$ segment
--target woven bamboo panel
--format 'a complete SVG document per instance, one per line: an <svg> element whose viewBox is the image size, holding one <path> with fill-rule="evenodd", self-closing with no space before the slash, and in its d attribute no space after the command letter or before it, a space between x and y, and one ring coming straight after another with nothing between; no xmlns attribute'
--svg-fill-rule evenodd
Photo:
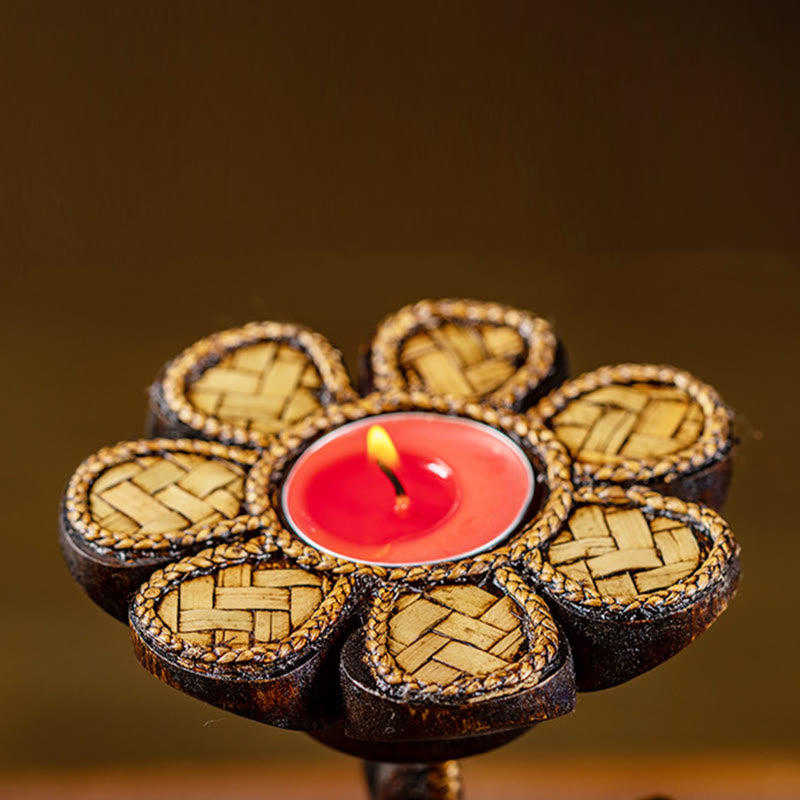
<svg viewBox="0 0 800 800"><path fill-rule="evenodd" d="M570 518L567 528L553 541L548 551L548 559L553 566L573 580L602 594L625 600L671 586L692 573L706 554L706 548L689 527L678 521L665 517L648 520L638 508L620 509L587 504L578 508Z"/></svg>
<svg viewBox="0 0 800 800"><path fill-rule="evenodd" d="M409 385L422 387L435 394L448 394L472 398L482 397L498 389L519 369L527 356L527 345L518 332L509 326L477 325L466 326L444 321L439 327L418 331L403 342L400 354L400 363Z"/></svg>
<svg viewBox="0 0 800 800"><path fill-rule="evenodd" d="M683 449L696 442L703 428L704 418L701 407L679 388L645 383L628 385L613 385L602 387L582 395L571 401L550 423L559 438L580 461L591 463L617 462L627 458L638 460L665 456Z"/></svg>
<svg viewBox="0 0 800 800"><path fill-rule="evenodd" d="M244 469L230 462L182 452L165 451L158 455L143 455L113 466L100 474L92 484L89 495L89 508L92 518L104 529L133 539L163 536L177 538L189 527L210 525L238 515L242 504Z"/></svg>
<svg viewBox="0 0 800 800"><path fill-rule="evenodd" d="M445 686L465 676L482 676L508 666L515 661L526 643L518 608L509 596L499 598L485 590L472 586L448 585L423 593L407 593L399 598L389 622L389 651L402 671L416 680Z"/></svg>
<svg viewBox="0 0 800 800"><path fill-rule="evenodd" d="M215 574L192 578L165 595L158 608L159 617L170 631L191 644L206 646L226 645L233 648L247 648L260 643L280 641L303 624L319 606L330 587L327 579L298 568L279 564L260 565L254 569L250 563L224 568Z"/></svg>
<svg viewBox="0 0 800 800"><path fill-rule="evenodd" d="M202 411L225 421L263 433L274 433L309 414L320 407L319 393L321 378L317 369L304 352L285 343L270 341L243 346L231 352L220 361L200 374L188 387L187 396L191 404Z"/></svg>

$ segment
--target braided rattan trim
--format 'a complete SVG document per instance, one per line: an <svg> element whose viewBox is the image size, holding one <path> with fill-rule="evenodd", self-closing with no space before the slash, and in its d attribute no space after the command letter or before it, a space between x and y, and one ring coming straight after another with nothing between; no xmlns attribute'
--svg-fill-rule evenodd
<svg viewBox="0 0 800 800"><path fill-rule="evenodd" d="M368 663L374 679L385 690L405 696L410 693L423 697L433 695L463 699L470 702L503 695L537 684L557 660L559 645L558 631L546 603L527 586L519 575L511 569L501 568L495 573L495 584L513 599L524 616L522 625L528 641L527 653L513 663L483 676L465 675L448 684L418 680L401 669L388 649L389 623L392 611L401 592L408 590L401 586L385 584L378 591L367 620L365 642Z"/></svg>
<svg viewBox="0 0 800 800"><path fill-rule="evenodd" d="M666 496L643 487L634 487L624 490L616 486L585 487L576 492L575 503L638 508L645 512L678 520L712 543L707 555L698 568L685 578L670 586L656 592L639 594L627 601L600 593L571 579L549 562L540 549L530 551L525 558L525 564L545 589L561 600L588 609L595 609L635 618L647 618L681 606L698 597L724 579L725 574L738 554L738 547L726 522L708 507Z"/></svg>
<svg viewBox="0 0 800 800"><path fill-rule="evenodd" d="M90 496L93 485L102 474L111 468L140 457L157 456L162 453L183 453L211 459L220 459L242 467L244 473L255 461L258 455L253 451L229 446L216 442L186 439L154 439L125 442L105 448L90 456L80 465L71 478L65 494L64 506L66 519L74 533L97 547L110 548L121 555L143 555L147 551L162 550L180 546L186 546L237 533L239 524L230 519L219 524L187 526L181 529L151 534L136 532L125 533L108 529L97 522L92 515Z"/></svg>
<svg viewBox="0 0 800 800"><path fill-rule="evenodd" d="M675 386L683 391L700 406L704 417L703 427L696 441L675 453L648 459L626 459L605 464L574 462L574 473L576 481L583 483L592 481L626 483L663 478L667 482L697 470L726 453L731 447L731 414L712 387L701 382L690 374L669 366L637 364L622 364L603 367L570 380L541 400L528 414L541 416L547 426L552 418L566 407L569 402L586 393L605 386L639 383L655 383Z"/></svg>
<svg viewBox="0 0 800 800"><path fill-rule="evenodd" d="M280 660L301 656L305 648L319 639L340 619L353 587L353 581L343 576L337 578L319 606L306 621L282 640L262 643L249 647L234 647L224 644L209 646L190 643L169 629L157 614L160 601L183 582L201 576L208 575L221 569L248 562L255 565L280 554L271 533L247 541L221 545L182 559L154 573L134 597L131 612L131 621L136 629L196 668L210 668L225 665L271 664ZM263 521L253 517L255 523L263 528Z"/></svg>
<svg viewBox="0 0 800 800"><path fill-rule="evenodd" d="M476 325L506 326L519 334L528 347L524 363L496 389L484 397L483 401L499 407L512 408L536 387L551 371L554 365L556 352L556 338L549 322L530 313L499 304L459 299L435 300L425 300L405 307L385 318L379 326L371 346L370 363L375 389L379 391L405 391L418 388L409 386L400 363L401 349L406 338L416 330L437 327L439 323L451 321Z"/></svg>
<svg viewBox="0 0 800 800"><path fill-rule="evenodd" d="M192 405L187 394L190 379L228 354L244 346L264 342L282 342L294 345L303 351L319 372L326 395L320 399L323 406L328 399L337 402L352 400L355 395L338 351L321 335L301 326L275 322L260 322L216 333L193 344L167 365L161 384L165 403L183 424L207 437L242 445L261 447L272 438L270 434L226 422Z"/></svg>
<svg viewBox="0 0 800 800"><path fill-rule="evenodd" d="M551 432L534 420L486 405L451 397L432 396L422 392L391 392L386 394L374 393L354 403L330 406L289 428L268 444L262 456L251 470L245 485L245 503L250 513L265 516L275 528L275 541L282 551L300 563L341 574L373 575L390 580L439 582L483 574L494 567L520 560L525 553L556 535L568 516L572 506L573 488L570 475L570 461L566 451ZM282 524L274 510L280 503L280 487L285 471L306 445L321 435L350 421L385 413L410 410L434 412L461 416L482 422L519 439L538 456L545 468L543 478L549 492L539 512L502 546L458 561L408 567L382 567L341 559L313 548Z"/></svg>

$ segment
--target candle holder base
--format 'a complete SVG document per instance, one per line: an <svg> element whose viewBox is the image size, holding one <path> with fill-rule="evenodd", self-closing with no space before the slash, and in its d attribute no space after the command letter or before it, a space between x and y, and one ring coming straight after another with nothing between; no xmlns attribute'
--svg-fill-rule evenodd
<svg viewBox="0 0 800 800"><path fill-rule="evenodd" d="M532 726L573 711L577 692L616 686L656 666L696 639L725 609L738 584L738 546L716 510L727 492L733 439L731 414L713 389L687 373L663 365L629 364L602 367L567 381L565 353L548 322L516 308L464 300L441 300L410 305L382 321L365 355L360 399L336 350L320 335L296 325L262 321L215 334L194 344L166 365L150 391L151 438L125 442L87 457L69 481L60 518L62 545L70 571L99 605L130 625L136 656L159 679L214 706L269 724L303 731L331 747L363 759L373 800L437 800L462 796L458 759L500 747ZM384 424L404 461L393 490L366 456L366 437ZM290 490L304 462L315 479L335 465L334 491L305 492L293 506ZM507 472L495 467L498 447L521 459L518 491L510 496ZM398 516L391 503L407 491L420 523ZM328 538L321 542L299 523L303 511L315 525L332 520ZM412 457L424 460L424 479L415 489ZM475 430L492 441L489 450L473 447ZM431 531L425 549L411 536ZM450 471L430 470L440 458Z"/></svg>

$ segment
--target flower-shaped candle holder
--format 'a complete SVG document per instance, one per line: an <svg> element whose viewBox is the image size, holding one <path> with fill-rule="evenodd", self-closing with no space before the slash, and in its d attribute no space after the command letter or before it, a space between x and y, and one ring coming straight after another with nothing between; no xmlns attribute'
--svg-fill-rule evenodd
<svg viewBox="0 0 800 800"><path fill-rule="evenodd" d="M92 598L113 615L129 621L137 656L156 677L219 707L272 725L305 730L320 741L375 762L430 762L456 758L498 746L538 722L572 711L576 691L604 688L630 679L676 653L713 622L734 593L738 577L737 547L718 510L728 487L732 439L730 414L711 387L672 367L629 364L603 368L566 381L566 357L549 324L534 315L496 304L451 300L410 305L383 321L362 358L361 397L353 390L338 353L320 335L290 324L261 323L223 332L192 345L167 365L151 390L151 438L103 449L79 466L66 491L61 519L62 545L70 569ZM445 499L441 519L468 507L444 532L439 517L415 531L414 523L398 522L406 554L399 562L381 525L358 525L363 504L387 502L360 483L347 490L358 504L351 522L324 540L329 511L342 500L314 473L297 503L320 508L304 528L290 512L286 487L302 461L350 435L358 443L375 421L402 430L409 419L424 426L399 453L416 452ZM463 486L455 464L436 467L435 442L459 442L460 430L442 430L441 420L458 421L475 436L482 465ZM501 448L517 456L532 481L516 516L485 532L480 526L503 509L512 482ZM319 467L328 476L343 468L334 460Z"/></svg>

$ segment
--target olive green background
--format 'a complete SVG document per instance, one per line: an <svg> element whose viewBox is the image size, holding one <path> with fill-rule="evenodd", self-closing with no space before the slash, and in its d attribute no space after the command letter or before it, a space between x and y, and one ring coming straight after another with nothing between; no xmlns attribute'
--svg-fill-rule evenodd
<svg viewBox="0 0 800 800"><path fill-rule="evenodd" d="M799 144L798 12L791 3L454 3L342 4L4 2L0 7L0 256L2 291L2 601L0 605L0 765L7 769L341 757L305 738L235 718L161 685L136 664L124 627L93 606L65 572L57 545L58 496L76 464L99 446L142 434L146 387L162 363L199 336L253 319L287 319L313 326L341 347L349 363L379 317L418 297L464 296L508 302L549 317L567 344L574 372L625 359L675 363L714 384L737 412L740 441L728 517L743 547L744 583L729 611L701 640L671 662L625 686L580 698L576 713L541 727L488 760L531 754L800 752L796 581L800 544L796 521L798 432Z"/></svg>

